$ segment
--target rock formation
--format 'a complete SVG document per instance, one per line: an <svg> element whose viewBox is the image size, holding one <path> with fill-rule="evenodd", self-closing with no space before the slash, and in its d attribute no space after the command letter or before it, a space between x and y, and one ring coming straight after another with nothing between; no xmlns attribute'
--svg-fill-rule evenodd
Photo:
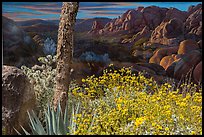
<svg viewBox="0 0 204 137"><path fill-rule="evenodd" d="M113 19L105 25L102 29L98 30L98 33L101 34L118 33L116 32L126 31L126 33L130 32L134 32L136 33L140 31L146 26L151 29L153 29L160 24L164 17L167 10L166 8L160 8L155 6L152 6L148 7L139 7L136 9L132 9L127 11L119 17L114 19ZM95 25L94 23L93 26ZM94 33L96 33L95 31Z"/></svg>
<svg viewBox="0 0 204 137"><path fill-rule="evenodd" d="M93 24L92 29L87 33L98 34L99 30L100 30L104 27L103 26L99 21L94 21Z"/></svg>
<svg viewBox="0 0 204 137"><path fill-rule="evenodd" d="M190 40L186 40L182 41L179 45L178 54L185 54L191 52L193 50L199 49L199 47L196 41Z"/></svg>
<svg viewBox="0 0 204 137"><path fill-rule="evenodd" d="M180 79L178 80L183 79L190 76L191 74L192 76L192 73L197 64L202 60L202 53L198 50L194 50L188 53L189 54L184 54L182 58L181 56L181 58L176 64L174 71L174 78L178 79Z"/></svg>
<svg viewBox="0 0 204 137"><path fill-rule="evenodd" d="M29 81L29 80L25 74L19 69L15 67L11 66L5 66L4 64L2 74L2 128L6 130L6 134L8 135L12 135L17 134L13 128L17 129L18 131L22 131L20 125L24 127L24 128L28 130L28 126L29 122L27 111L29 111L35 109L35 98L33 86Z"/></svg>
<svg viewBox="0 0 204 137"><path fill-rule="evenodd" d="M3 38L3 64L12 65L19 67L23 64L28 64L28 58L30 61L29 63L33 64L36 63L35 60L36 47L32 38L23 31L20 27L16 25L16 23L12 20L3 16L2 17L2 24L3 32L2 30Z"/></svg>
<svg viewBox="0 0 204 137"><path fill-rule="evenodd" d="M185 22L185 32L186 36L185 36L186 38L196 40L196 41L202 39L202 6L203 5L199 4L198 5L190 9L189 10L189 15Z"/></svg>
<svg viewBox="0 0 204 137"><path fill-rule="evenodd" d="M44 43L44 39L42 39L42 37L38 35L35 35L33 38L33 39L37 44L38 45L41 47L43 47Z"/></svg>
<svg viewBox="0 0 204 137"><path fill-rule="evenodd" d="M203 82L202 81L202 61L199 61L201 62L197 64L193 72L193 76L195 83Z"/></svg>
<svg viewBox="0 0 204 137"><path fill-rule="evenodd" d="M182 23L180 19L173 18L166 22L162 22L159 26L156 27L154 31L153 31L150 39L150 43L157 43L170 46L176 46L180 43L179 42L183 40L184 38L183 21Z"/></svg>

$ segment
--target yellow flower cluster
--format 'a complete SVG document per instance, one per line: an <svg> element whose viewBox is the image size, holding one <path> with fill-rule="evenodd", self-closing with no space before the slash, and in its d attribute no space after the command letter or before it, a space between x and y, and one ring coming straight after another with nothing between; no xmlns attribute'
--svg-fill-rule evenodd
<svg viewBox="0 0 204 137"><path fill-rule="evenodd" d="M173 88L170 84L166 83L159 86L152 78L150 79L145 78L141 72L137 77L131 73L131 68L124 68L118 71L105 71L103 76L98 78L93 76L83 80L86 85L84 89L88 94L86 95L78 93L79 87L73 90L75 96L80 97L83 104L81 115L78 115L76 123L78 125L75 134L89 135L109 135L114 134L123 135L127 134L146 135L175 135L202 134L202 93L194 92L186 92L185 95L180 93L178 89ZM193 87L197 85L189 85Z"/></svg>

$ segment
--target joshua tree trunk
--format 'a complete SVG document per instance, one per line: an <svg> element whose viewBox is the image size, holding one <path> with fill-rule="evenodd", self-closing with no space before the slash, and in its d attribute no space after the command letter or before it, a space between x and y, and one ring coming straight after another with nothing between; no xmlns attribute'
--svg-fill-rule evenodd
<svg viewBox="0 0 204 137"><path fill-rule="evenodd" d="M78 11L79 3L77 2L63 2L60 20L58 32L58 36L57 53L57 68L56 83L56 87L53 100L53 105L55 109L55 111L58 104L59 100L61 105L62 110L64 110L68 99L68 93L70 81L71 80L70 77L71 63L73 52L73 33L74 25L76 20L76 16Z"/></svg>

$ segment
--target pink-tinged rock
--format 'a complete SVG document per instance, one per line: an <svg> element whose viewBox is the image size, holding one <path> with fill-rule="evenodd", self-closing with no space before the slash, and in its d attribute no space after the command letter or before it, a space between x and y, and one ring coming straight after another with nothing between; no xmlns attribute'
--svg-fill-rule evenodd
<svg viewBox="0 0 204 137"><path fill-rule="evenodd" d="M165 16L164 21L170 21L172 19L177 19L181 21L182 22L184 22L188 16L188 13L184 11L181 11L175 8L170 8L166 13L166 18Z"/></svg>
<svg viewBox="0 0 204 137"><path fill-rule="evenodd" d="M201 63L198 63L193 72L193 76L195 83L203 82L202 81L202 61L199 62Z"/></svg>
<svg viewBox="0 0 204 137"><path fill-rule="evenodd" d="M168 38L168 39L177 37L182 34L183 30L183 23L178 19L174 18L172 19L164 25L163 34L164 37Z"/></svg>
<svg viewBox="0 0 204 137"><path fill-rule="evenodd" d="M97 34L103 27L103 26L99 21L94 21L93 23L92 30L91 30L87 33Z"/></svg>
<svg viewBox="0 0 204 137"><path fill-rule="evenodd" d="M28 111L35 110L36 108L36 101L33 84L31 84L29 79L28 78L23 72L23 71L15 67L11 66L5 66L5 65L1 68L3 69L2 74L2 128L5 128L6 135L17 135L16 130L15 132L14 128L20 132L22 133L22 129L21 126L23 126L28 132L29 128L29 118L27 112Z"/></svg>
<svg viewBox="0 0 204 137"><path fill-rule="evenodd" d="M178 79L179 80L184 78L188 75L189 78L189 74L193 72L194 67L202 60L202 53L198 50L194 50L188 53L189 54L184 54L181 59L180 58L176 65L174 71L174 78Z"/></svg>
<svg viewBox="0 0 204 137"><path fill-rule="evenodd" d="M202 6L203 5L199 4L193 8L189 11L189 15L185 22L185 32L186 32L185 34L187 38L193 39L197 40L202 38Z"/></svg>
<svg viewBox="0 0 204 137"><path fill-rule="evenodd" d="M202 4L197 4L199 5L193 6L195 5L189 6L188 11L189 15L196 11L197 10L201 8L202 8Z"/></svg>
<svg viewBox="0 0 204 137"><path fill-rule="evenodd" d="M171 55L177 52L178 51L178 47L170 47L166 48L162 48L156 51L154 55L150 58L149 63L153 63L160 64L161 59L165 56Z"/></svg>
<svg viewBox="0 0 204 137"><path fill-rule="evenodd" d="M166 45L171 46L178 46L181 40L182 41L184 39L183 35L182 35L184 31L183 28L183 24L179 19L173 18L175 19L171 19L171 20L166 22L164 21L158 26L156 27L152 33L150 40L151 43L157 43Z"/></svg>
<svg viewBox="0 0 204 137"><path fill-rule="evenodd" d="M182 54L178 54L174 56L174 60L176 60L180 59L183 55Z"/></svg>
<svg viewBox="0 0 204 137"><path fill-rule="evenodd" d="M193 50L199 49L199 47L196 41L192 40L185 40L181 42L179 46L178 53L179 54L185 54L192 51Z"/></svg>
<svg viewBox="0 0 204 137"><path fill-rule="evenodd" d="M150 27L152 29L153 29L161 23L163 19L165 14L164 10L161 10L163 9L156 6L148 6L150 7L146 7L140 11L144 14L143 15L144 21L146 25Z"/></svg>
<svg viewBox="0 0 204 137"><path fill-rule="evenodd" d="M173 78L174 77L174 73L175 67L177 63L180 59L179 59L177 60L176 60L173 62L172 63L166 70L166 72L167 76Z"/></svg>
<svg viewBox="0 0 204 137"><path fill-rule="evenodd" d="M166 56L162 58L160 62L160 64L165 70L173 63L174 59L174 57L170 56Z"/></svg>
<svg viewBox="0 0 204 137"><path fill-rule="evenodd" d="M144 7L143 6L139 6L139 8L138 6L136 10L141 12L142 9L143 11Z"/></svg>

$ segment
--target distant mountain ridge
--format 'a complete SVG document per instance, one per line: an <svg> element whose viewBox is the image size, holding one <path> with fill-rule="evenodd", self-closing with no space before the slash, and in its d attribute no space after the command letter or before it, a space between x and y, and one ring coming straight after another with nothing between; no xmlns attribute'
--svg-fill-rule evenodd
<svg viewBox="0 0 204 137"><path fill-rule="evenodd" d="M56 20L52 20L48 21L48 20L37 19L33 19L31 20L19 21L15 21L17 25L22 26L30 26L38 24L51 25L55 25L56 24Z"/></svg>
<svg viewBox="0 0 204 137"><path fill-rule="evenodd" d="M49 31L45 28L47 25L48 29L55 30L57 29L59 24L59 20L50 20L34 19L30 19L32 20L20 21L16 21L16 23L17 25L22 27L26 31L38 31L36 30L43 31L47 31L45 30ZM112 20L108 18L91 18L89 19L77 19L75 25L75 30L76 32L80 32L89 31L91 28L94 21L100 21L103 25L104 23L104 25L110 21ZM45 29L42 29L43 28Z"/></svg>

